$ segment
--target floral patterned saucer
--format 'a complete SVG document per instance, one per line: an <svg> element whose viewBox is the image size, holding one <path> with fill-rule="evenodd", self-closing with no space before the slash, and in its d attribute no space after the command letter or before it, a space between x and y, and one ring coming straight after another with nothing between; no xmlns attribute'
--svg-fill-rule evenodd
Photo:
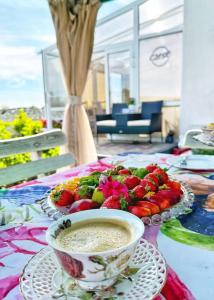
<svg viewBox="0 0 214 300"><path fill-rule="evenodd" d="M74 280L69 277L60 269L54 253L52 249L48 247L44 248L31 259L26 266L20 279L20 288L25 300L49 300L53 299L70 300L148 300L152 299L159 294L166 280L166 264L160 252L151 244L142 238L126 270L119 277L116 283L111 287L105 290L89 292L78 287Z"/></svg>

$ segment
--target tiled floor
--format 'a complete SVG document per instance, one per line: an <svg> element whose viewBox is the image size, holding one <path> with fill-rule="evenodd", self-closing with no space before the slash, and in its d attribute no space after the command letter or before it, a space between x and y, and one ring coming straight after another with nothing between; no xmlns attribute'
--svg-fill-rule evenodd
<svg viewBox="0 0 214 300"><path fill-rule="evenodd" d="M133 153L138 152L146 154L150 154L159 152L164 153L170 153L173 148L176 147L176 144L169 144L158 142L154 142L151 144L145 141L146 142L136 142L134 143L130 141L125 142L123 141L115 141L111 142L111 141L105 138L99 138L99 143L96 142L96 146L98 155L105 156L113 155L130 152Z"/></svg>

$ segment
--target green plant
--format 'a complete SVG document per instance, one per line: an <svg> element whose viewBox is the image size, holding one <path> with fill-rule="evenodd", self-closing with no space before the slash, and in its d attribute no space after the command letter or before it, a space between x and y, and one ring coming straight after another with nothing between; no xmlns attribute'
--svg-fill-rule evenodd
<svg viewBox="0 0 214 300"><path fill-rule="evenodd" d="M18 164L22 164L27 162L31 160L30 155L30 153L25 153L21 154L11 155L10 156L3 158L0 159L0 168L6 168L6 167Z"/></svg>
<svg viewBox="0 0 214 300"><path fill-rule="evenodd" d="M133 98L129 98L128 103L128 105L134 105L135 103L135 99Z"/></svg>
<svg viewBox="0 0 214 300"><path fill-rule="evenodd" d="M16 117L12 123L13 127L17 134L17 136L27 136L36 134L42 131L42 122L40 121L35 121L31 119L23 109L20 109L20 110Z"/></svg>
<svg viewBox="0 0 214 300"><path fill-rule="evenodd" d="M53 148L45 150L42 151L41 156L43 158L53 157L59 155L60 151L60 147L57 147Z"/></svg>
<svg viewBox="0 0 214 300"><path fill-rule="evenodd" d="M41 132L43 128L43 123L39 120L32 120L23 109L20 109L14 120L11 122L7 122L0 119L0 140L9 139L11 138L27 136L37 134ZM31 161L30 153L24 153L22 154L11 155L0 159L0 168L5 168L12 165L21 164ZM59 147L55 147L50 149L41 151L41 157L44 158L51 157L59 155Z"/></svg>
<svg viewBox="0 0 214 300"><path fill-rule="evenodd" d="M8 122L6 122L2 120L0 120L0 140L5 139L10 139L12 136L12 134L8 129L10 123Z"/></svg>

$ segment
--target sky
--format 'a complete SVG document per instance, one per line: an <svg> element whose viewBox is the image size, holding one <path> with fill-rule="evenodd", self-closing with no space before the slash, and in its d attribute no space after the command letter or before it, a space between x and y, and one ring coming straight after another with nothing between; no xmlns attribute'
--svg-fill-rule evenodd
<svg viewBox="0 0 214 300"><path fill-rule="evenodd" d="M33 105L40 107L44 106L44 99L42 73L42 67L40 50L45 48L55 43L55 33L49 9L47 0L0 0L0 107L24 107ZM103 5L100 10L98 17L99 19L119 8L134 1L132 0L114 0Z"/></svg>
<svg viewBox="0 0 214 300"><path fill-rule="evenodd" d="M0 0L0 86L0 106L13 107L28 106L35 105L40 107L44 105L42 73L41 57L38 53L41 49L55 43L55 36L54 29L46 0Z"/></svg>

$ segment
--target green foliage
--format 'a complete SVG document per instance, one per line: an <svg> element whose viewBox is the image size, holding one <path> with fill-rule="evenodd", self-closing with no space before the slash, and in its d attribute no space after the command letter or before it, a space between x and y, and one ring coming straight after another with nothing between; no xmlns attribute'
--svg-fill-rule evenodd
<svg viewBox="0 0 214 300"><path fill-rule="evenodd" d="M17 136L28 136L36 134L42 131L42 122L40 121L35 121L30 118L25 111L21 109L16 117L13 122L13 127L17 134Z"/></svg>
<svg viewBox="0 0 214 300"><path fill-rule="evenodd" d="M133 98L129 98L128 101L128 105L134 105L135 103L135 99Z"/></svg>
<svg viewBox="0 0 214 300"><path fill-rule="evenodd" d="M14 120L11 122L7 122L0 119L0 140L33 135L42 132L43 126L42 122L38 120L32 120L23 109L20 109ZM25 153L21 154L11 155L0 159L0 168L5 168L12 165L21 164L25 163L31 160L30 153ZM52 148L47 150L43 150L41 153L42 158L52 157L58 155L59 155L59 147L55 147L57 148Z"/></svg>
<svg viewBox="0 0 214 300"><path fill-rule="evenodd" d="M9 122L5 122L2 120L0 120L0 140L3 139L10 139L12 136L12 134L8 129L10 123Z"/></svg>
<svg viewBox="0 0 214 300"><path fill-rule="evenodd" d="M31 160L30 157L30 153L24 153L22 154L10 155L10 156L3 158L0 159L0 168L7 168L5 167L10 166L18 164L22 164L27 162Z"/></svg>
<svg viewBox="0 0 214 300"><path fill-rule="evenodd" d="M58 156L60 152L60 147L54 147L56 148L46 149L48 150L43 150L41 156L42 158L46 158L51 157Z"/></svg>
<svg viewBox="0 0 214 300"><path fill-rule="evenodd" d="M95 173L96 174L91 174L91 175L80 178L79 186L85 185L88 186L94 186L94 187L98 186L99 182L99 175Z"/></svg>

